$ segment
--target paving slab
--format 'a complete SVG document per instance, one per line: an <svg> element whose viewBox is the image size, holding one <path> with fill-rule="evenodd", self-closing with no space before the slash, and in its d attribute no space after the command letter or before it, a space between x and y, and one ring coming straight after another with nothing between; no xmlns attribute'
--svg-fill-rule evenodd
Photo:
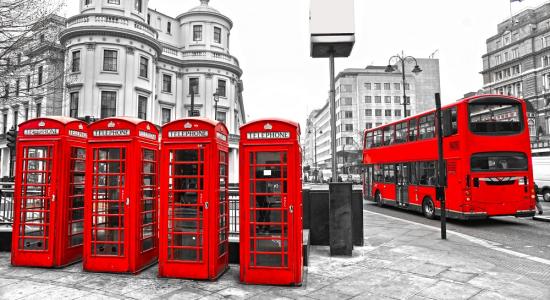
<svg viewBox="0 0 550 300"><path fill-rule="evenodd" d="M439 238L439 231L379 215L364 215L365 247L355 247L352 257L330 257L328 246L311 246L310 265L305 269L303 286L291 287L247 285L239 283L239 265L234 265L216 281L200 281L158 278L158 265L153 266L136 275L92 273L83 272L81 263L58 269L18 268L10 266L10 253L0 253L0 299L210 299L411 299L416 300L441 299L550 299L550 282L538 263L488 248L461 237L451 235L445 242Z"/></svg>

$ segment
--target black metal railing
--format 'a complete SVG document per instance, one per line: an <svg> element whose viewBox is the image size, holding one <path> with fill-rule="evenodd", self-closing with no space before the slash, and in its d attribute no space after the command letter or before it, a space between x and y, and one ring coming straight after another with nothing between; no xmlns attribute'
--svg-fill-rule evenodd
<svg viewBox="0 0 550 300"><path fill-rule="evenodd" d="M234 236L239 234L239 191L237 186L237 188L233 187L230 187L229 192L229 206L230 224L229 232L230 236Z"/></svg>
<svg viewBox="0 0 550 300"><path fill-rule="evenodd" d="M531 145L533 150L546 148L550 148L550 141L539 141L537 142L532 142Z"/></svg>
<svg viewBox="0 0 550 300"><path fill-rule="evenodd" d="M13 225L13 216L14 200L13 196L14 192L14 182L0 182L0 225Z"/></svg>
<svg viewBox="0 0 550 300"><path fill-rule="evenodd" d="M13 225L13 215L14 203L13 194L14 182L0 182L0 225ZM230 235L239 235L239 192L238 187L231 187L229 190L229 205L230 225L229 231Z"/></svg>

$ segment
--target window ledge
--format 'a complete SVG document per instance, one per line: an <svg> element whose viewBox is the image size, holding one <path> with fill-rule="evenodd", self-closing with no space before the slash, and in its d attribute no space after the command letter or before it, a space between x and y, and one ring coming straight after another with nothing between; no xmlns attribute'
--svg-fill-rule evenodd
<svg viewBox="0 0 550 300"><path fill-rule="evenodd" d="M169 91L161 91L162 94L173 95L173 92Z"/></svg>
<svg viewBox="0 0 550 300"><path fill-rule="evenodd" d="M117 71L111 71L104 70L100 71L100 73L111 74L119 74L119 72Z"/></svg>
<svg viewBox="0 0 550 300"><path fill-rule="evenodd" d="M138 76L138 78L146 81L150 81L150 79L148 77Z"/></svg>

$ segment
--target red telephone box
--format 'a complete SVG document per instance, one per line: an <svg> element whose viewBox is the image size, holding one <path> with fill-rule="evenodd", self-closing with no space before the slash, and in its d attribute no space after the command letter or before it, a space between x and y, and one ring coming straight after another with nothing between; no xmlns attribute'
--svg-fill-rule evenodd
<svg viewBox="0 0 550 300"><path fill-rule="evenodd" d="M239 205L240 219L240 280L247 284L301 285L303 269L302 246L302 214L301 149L299 143L300 130L298 123L277 119L265 119L246 124L240 128L240 201Z"/></svg>
<svg viewBox="0 0 550 300"><path fill-rule="evenodd" d="M158 131L154 124L140 119L127 117L104 119L91 124L89 128L88 158L86 168L85 227L85 242L83 267L85 271L127 273L136 273L154 263L158 257L157 224L158 188L158 156L159 152Z"/></svg>
<svg viewBox="0 0 550 300"><path fill-rule="evenodd" d="M13 266L60 267L81 260L83 239L84 181L87 135L87 124L75 119L64 117L45 117L27 121L19 125L19 132L17 138L17 151L15 189L15 208L12 247L12 262Z"/></svg>
<svg viewBox="0 0 550 300"><path fill-rule="evenodd" d="M194 279L216 279L228 269L228 241L229 219L228 184L228 130L223 123L202 118L186 118L166 124L162 129L161 188L159 276Z"/></svg>

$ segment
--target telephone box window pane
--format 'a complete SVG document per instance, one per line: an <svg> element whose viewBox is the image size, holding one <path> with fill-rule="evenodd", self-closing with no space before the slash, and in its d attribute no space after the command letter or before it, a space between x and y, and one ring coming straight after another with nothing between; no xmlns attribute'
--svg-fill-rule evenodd
<svg viewBox="0 0 550 300"><path fill-rule="evenodd" d="M157 187L157 179L156 181L157 173L157 159L156 161L157 151L149 149L144 149L142 152L142 161L143 165L141 174L142 178L141 209L141 251L144 252L154 248L155 246L155 230L157 222L155 217L156 213Z"/></svg>
<svg viewBox="0 0 550 300"><path fill-rule="evenodd" d="M125 149L121 148L100 148L94 150L92 193L92 255L109 255L120 256L124 255L124 210L125 200L121 196L125 181Z"/></svg>
<svg viewBox="0 0 550 300"><path fill-rule="evenodd" d="M85 148L72 147L71 150L71 159L70 157L71 165L69 183L69 212L70 210L69 227L69 247L79 246L83 244L84 205L85 161Z"/></svg>
<svg viewBox="0 0 550 300"><path fill-rule="evenodd" d="M22 182L26 184L22 188L21 194L20 221L21 219L18 247L22 250L39 250L43 251L48 250L48 242L50 215L50 204L51 198L50 194L52 147L25 147L23 151L23 159Z"/></svg>
<svg viewBox="0 0 550 300"><path fill-rule="evenodd" d="M190 261L197 262L203 260L203 208L199 201L199 194L203 191L204 181L203 177L204 171L204 149L197 149L195 150L177 150L170 153L169 181L173 183L170 188L169 199L168 225L169 229L168 244L168 260Z"/></svg>

